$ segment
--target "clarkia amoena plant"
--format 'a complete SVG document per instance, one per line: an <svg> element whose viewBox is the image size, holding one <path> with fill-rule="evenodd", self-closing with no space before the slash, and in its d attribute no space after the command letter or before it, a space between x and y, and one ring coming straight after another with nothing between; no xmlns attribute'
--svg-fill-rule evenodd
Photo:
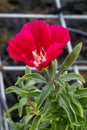
<svg viewBox="0 0 87 130"><path fill-rule="evenodd" d="M63 49L69 40L71 39L69 35L69 31L65 28L60 26L61 25L50 25L47 23L41 20L36 20L28 23L23 26L19 33L16 34L14 38L9 41L8 47L7 49L9 53L11 58L24 62L27 65L25 73L22 77L18 77L18 79L14 86L11 86L6 89L6 93L8 94L12 92L17 94L18 100L19 101L4 114L4 117L6 117L8 122L12 125L12 130L87 130L87 88L84 88L83 84L85 81L83 77L79 74L71 73L73 72L68 72L67 70L73 63L78 58L80 51L82 47L82 43L79 43L73 50L66 58L63 62L60 69L58 69L58 63L57 59L63 51ZM13 110L18 110L18 113L20 121L19 122L15 122L11 120L8 116ZM35 71L30 71L32 70L28 67L34 67Z"/></svg>

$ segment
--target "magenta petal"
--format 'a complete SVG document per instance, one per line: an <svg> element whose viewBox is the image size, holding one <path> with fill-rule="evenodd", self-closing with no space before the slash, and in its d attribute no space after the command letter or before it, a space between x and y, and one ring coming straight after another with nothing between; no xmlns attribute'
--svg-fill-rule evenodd
<svg viewBox="0 0 87 130"><path fill-rule="evenodd" d="M59 43L63 43L62 44L64 47L67 43L71 38L70 38L68 29L65 28L61 26L57 25L52 25L50 26L51 36L51 44L55 42Z"/></svg>
<svg viewBox="0 0 87 130"><path fill-rule="evenodd" d="M7 49L7 50L9 53L11 58L13 58L13 59L25 62L25 60L22 56L20 51L16 48L14 42L13 44L11 40L9 41L9 45Z"/></svg>
<svg viewBox="0 0 87 130"><path fill-rule="evenodd" d="M51 61L52 60L53 60L59 56L63 51L61 46L57 43L55 43L51 45L48 49L46 53L47 60Z"/></svg>
<svg viewBox="0 0 87 130"><path fill-rule="evenodd" d="M11 58L15 59L16 60L21 61L32 67L34 67L33 61L28 57L30 56L23 53L17 48L14 46L16 45L11 42L13 41L9 41L9 45L7 49L7 50L9 53Z"/></svg>
<svg viewBox="0 0 87 130"><path fill-rule="evenodd" d="M16 47L17 48L23 53L28 54L26 55L30 55L31 58L31 54L33 50L34 52L35 48L35 45L33 37L31 33L32 32L26 31L22 31L17 34L16 35L14 39L11 40L14 42L14 43Z"/></svg>
<svg viewBox="0 0 87 130"><path fill-rule="evenodd" d="M49 24L48 24L45 22L41 20L38 20L34 21L24 25L25 26L21 29L23 30L27 30L31 31L32 35L33 34L36 46L37 53L38 52L40 52L40 49L43 48L45 49L43 50L47 50L48 47L50 42L50 36L51 34L49 28Z"/></svg>

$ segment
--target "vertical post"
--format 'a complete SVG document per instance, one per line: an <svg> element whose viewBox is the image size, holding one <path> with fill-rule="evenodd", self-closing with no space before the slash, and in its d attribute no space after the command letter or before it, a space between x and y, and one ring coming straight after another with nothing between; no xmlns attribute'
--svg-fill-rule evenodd
<svg viewBox="0 0 87 130"><path fill-rule="evenodd" d="M66 22L64 18L63 13L60 13L59 15L59 19L61 23L61 24L63 27L67 27ZM67 45L68 52L69 54L72 50L72 46L70 40ZM55 0L57 8L60 9L61 8L61 4L60 0ZM79 74L79 71L77 66L76 65L72 68L74 68L74 72L78 74Z"/></svg>

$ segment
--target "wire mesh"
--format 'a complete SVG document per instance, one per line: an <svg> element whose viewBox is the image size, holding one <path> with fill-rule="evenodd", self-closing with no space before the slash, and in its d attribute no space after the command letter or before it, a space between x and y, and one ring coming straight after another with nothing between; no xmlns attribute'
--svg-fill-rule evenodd
<svg viewBox="0 0 87 130"><path fill-rule="evenodd" d="M64 14L61 12L58 14L24 14L20 13L22 14L8 13L0 13L0 18L10 18L8 19L19 18L17 19L22 18L20 19L26 18L30 18L37 19L41 18L46 19L51 19L49 18L53 19L60 20L60 24L65 27L67 27L67 21L65 20L69 19L67 20L72 19L74 21L76 19L87 20L87 15L80 15L76 14L78 15L74 14L70 15L71 14ZM6 110L7 112L8 107L6 101L5 89L3 76L3 72L6 73L4 72L11 71L23 71L25 70L25 66L9 66L3 65L1 58L0 61L0 130L11 130L11 128L5 119L3 119L3 115ZM81 64L81 62L79 63L77 65L77 63L73 65L73 66L69 68L69 70L74 71L76 73L80 73L80 71L87 71L87 62L85 66L85 64ZM61 0L56 0L54 1L56 4L57 9L60 9L62 7ZM73 47L72 48L72 44L70 41L67 45L67 50L69 54L71 52ZM82 33L84 32L79 32ZM82 34L85 35L87 34ZM82 63L84 63L83 61ZM78 34L78 31L77 32Z"/></svg>

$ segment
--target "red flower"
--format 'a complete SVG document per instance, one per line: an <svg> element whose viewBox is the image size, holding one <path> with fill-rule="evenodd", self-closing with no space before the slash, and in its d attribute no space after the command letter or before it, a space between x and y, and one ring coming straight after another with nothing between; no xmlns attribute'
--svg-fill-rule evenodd
<svg viewBox="0 0 87 130"><path fill-rule="evenodd" d="M63 49L66 44L70 39L69 33L67 29L58 25L50 25L47 23L41 20L35 20L37 21L30 22L24 25L20 32L16 34L14 38L9 41L9 45L7 49L9 53L11 58L21 61L32 67L34 67L38 69L40 69L49 65L51 61L57 58L63 51Z"/></svg>

